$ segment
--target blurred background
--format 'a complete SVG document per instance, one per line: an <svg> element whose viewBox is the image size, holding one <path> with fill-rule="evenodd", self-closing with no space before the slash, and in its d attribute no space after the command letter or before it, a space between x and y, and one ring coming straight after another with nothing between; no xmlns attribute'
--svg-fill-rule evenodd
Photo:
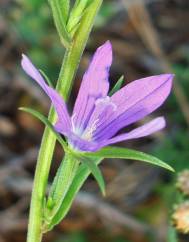
<svg viewBox="0 0 189 242"><path fill-rule="evenodd" d="M167 162L175 168L176 173L172 174L162 169L137 162L121 160L105 160L101 166L107 185L107 197L103 199L95 181L90 177L77 197L66 219L54 230L46 235L44 241L51 242L170 242L189 242L189 237L186 233L189 229L189 207L188 203L189 185L189 136L189 32L188 28L189 20L189 0L105 0L99 14L75 79L74 86L69 104L71 109L79 87L83 73L89 62L90 57L97 47L108 39L112 42L114 53L114 61L111 70L111 85L113 86L119 77L123 74L125 78L125 84L138 78L166 72L176 74L174 89L166 104L148 118L152 118L164 114L168 122L165 130L147 138L127 142L119 145L151 153ZM37 155L44 127L40 122L31 116L18 110L19 106L29 106L47 115L50 103L47 97L36 84L24 74L20 67L21 53L26 53L38 67L44 71L50 78L56 82L64 51L55 30L47 0L0 0L0 242L25 242L26 234L29 204L33 178ZM62 156L62 149L57 146L52 167L50 181L55 173Z"/></svg>

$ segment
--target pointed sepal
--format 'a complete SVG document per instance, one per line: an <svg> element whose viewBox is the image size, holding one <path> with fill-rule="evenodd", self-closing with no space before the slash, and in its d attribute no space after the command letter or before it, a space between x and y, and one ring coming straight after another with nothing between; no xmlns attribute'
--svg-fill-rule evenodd
<svg viewBox="0 0 189 242"><path fill-rule="evenodd" d="M101 171L98 166L92 159L88 158L82 158L82 162L87 166L96 180L103 195L104 197L105 195L105 184L103 176Z"/></svg>

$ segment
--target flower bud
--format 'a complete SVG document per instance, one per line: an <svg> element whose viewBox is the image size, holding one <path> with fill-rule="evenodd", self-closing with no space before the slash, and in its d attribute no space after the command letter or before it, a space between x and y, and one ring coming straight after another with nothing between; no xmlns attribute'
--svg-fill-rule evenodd
<svg viewBox="0 0 189 242"><path fill-rule="evenodd" d="M189 196L189 170L185 169L187 170L185 170L181 172L180 173L178 176L176 185L179 190L185 195Z"/></svg>
<svg viewBox="0 0 189 242"><path fill-rule="evenodd" d="M185 234L189 233L189 201L187 201L179 205L177 205L174 209L174 211L172 216L173 224L178 231L184 234Z"/></svg>

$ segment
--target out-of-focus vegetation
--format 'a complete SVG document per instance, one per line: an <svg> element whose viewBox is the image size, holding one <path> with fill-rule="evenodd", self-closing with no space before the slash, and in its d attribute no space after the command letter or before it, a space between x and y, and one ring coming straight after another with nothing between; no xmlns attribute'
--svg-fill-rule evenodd
<svg viewBox="0 0 189 242"><path fill-rule="evenodd" d="M188 199L187 196L182 196L177 190L175 185L178 172L189 169L189 138L188 125L186 117L189 113L184 101L173 92L166 104L155 115L165 115L167 122L167 129L149 138L128 142L120 145L146 151L153 154L167 162L175 168L176 173L172 174L160 169L135 162L116 160L105 161L102 168L107 184L107 198L102 198L92 177L85 185L82 192L78 196L69 215L54 232L50 233L46 236L45 241L64 242L110 241L115 242L185 242L189 240L188 235L177 233L171 225L171 218L175 204L179 204ZM48 113L49 102L47 98L32 81L25 76L20 68L21 52L27 53L36 65L41 69L56 83L60 65L64 52L56 33L48 5L47 0L2 0L0 4L0 115L0 241L5 242L25 241L29 199L37 153L43 131L43 127L37 120L17 110L18 106L31 106ZM151 49L158 49L152 38L150 44L146 39L152 26L166 61L176 75L176 82L181 86L181 91L189 104L189 33L187 23L189 19L189 5L187 0L150 0L146 1L112 0L105 0L102 8L97 18L95 27L89 41L76 78L70 102L70 109L76 96L83 72L86 68L91 55L98 46L108 39L112 42L114 50L114 61L111 71L111 85L113 86L118 78L124 73L126 83L141 77L164 72L166 68L158 54ZM54 174L62 154L61 148L57 147L52 170ZM146 23L138 22L137 18L141 19ZM146 10L149 16L144 15Z"/></svg>

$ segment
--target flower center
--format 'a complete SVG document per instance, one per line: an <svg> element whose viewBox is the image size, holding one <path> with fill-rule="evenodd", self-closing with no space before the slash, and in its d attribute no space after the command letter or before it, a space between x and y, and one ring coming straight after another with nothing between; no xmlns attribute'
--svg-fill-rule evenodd
<svg viewBox="0 0 189 242"><path fill-rule="evenodd" d="M91 141L93 137L93 132L96 130L98 122L99 122L99 119L96 119L92 125L84 131L84 132L81 137L82 138L88 141Z"/></svg>
<svg viewBox="0 0 189 242"><path fill-rule="evenodd" d="M74 113L71 118L71 124L73 133L79 136L81 136L83 131L83 130L80 129L82 128L78 128L75 123L76 123L75 120L75 118L78 116Z"/></svg>
<svg viewBox="0 0 189 242"><path fill-rule="evenodd" d="M75 123L76 114L73 114L72 118L71 119L72 129L73 133L77 135L81 138L87 141L91 141L93 140L93 136L98 127L104 122L105 122L112 113L116 111L117 107L111 100L112 99L108 96L105 97L101 98L100 98L96 100L95 105L95 109L91 117L85 130L81 129L83 128L78 128L76 122Z"/></svg>

